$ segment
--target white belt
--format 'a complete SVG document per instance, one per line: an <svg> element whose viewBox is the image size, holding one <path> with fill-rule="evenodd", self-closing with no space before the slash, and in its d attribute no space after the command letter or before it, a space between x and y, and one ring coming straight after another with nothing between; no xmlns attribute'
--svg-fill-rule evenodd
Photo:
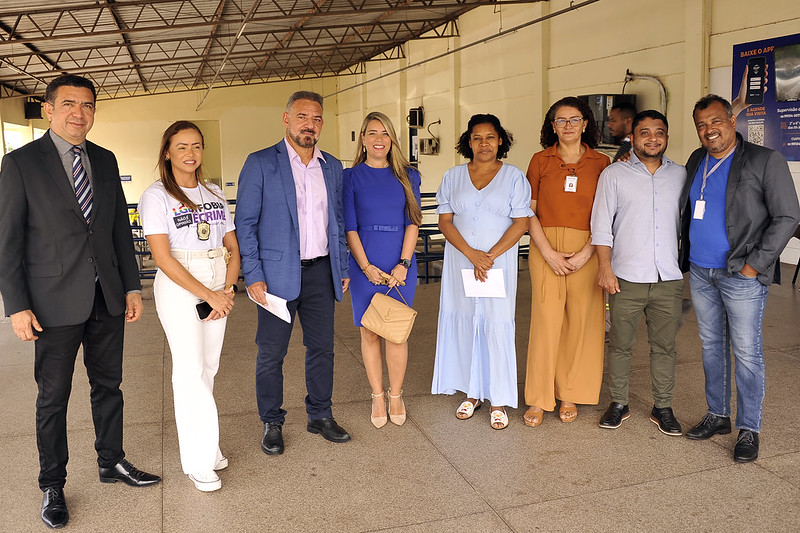
<svg viewBox="0 0 800 533"><path fill-rule="evenodd" d="M220 257L224 257L226 249L225 247L219 247L214 249L202 250L176 249L171 249L170 252L173 257L180 260L187 261L191 259L214 259Z"/></svg>

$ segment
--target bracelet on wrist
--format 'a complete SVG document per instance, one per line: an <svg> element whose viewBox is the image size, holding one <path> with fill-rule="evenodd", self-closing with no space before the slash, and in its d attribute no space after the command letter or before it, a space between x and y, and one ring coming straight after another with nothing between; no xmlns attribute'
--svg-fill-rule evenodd
<svg viewBox="0 0 800 533"><path fill-rule="evenodd" d="M361 269L362 273L366 274L366 271L369 266L372 266L372 264L368 262L365 266Z"/></svg>

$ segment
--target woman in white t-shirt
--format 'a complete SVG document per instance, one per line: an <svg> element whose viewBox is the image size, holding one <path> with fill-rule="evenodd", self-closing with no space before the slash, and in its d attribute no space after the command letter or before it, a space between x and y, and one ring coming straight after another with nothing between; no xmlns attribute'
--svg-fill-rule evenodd
<svg viewBox="0 0 800 533"><path fill-rule="evenodd" d="M222 190L204 181L201 168L204 140L199 128L191 122L177 121L163 133L158 166L161 178L143 193L139 205L144 233L158 269L154 283L154 296L157 310L172 353L174 404L182 468L199 490L207 492L221 488L221 482L215 471L225 468L228 462L219 449L219 430L217 408L213 394L214 378L218 369L227 317L232 308L234 292L240 269L239 248L230 214Z"/></svg>

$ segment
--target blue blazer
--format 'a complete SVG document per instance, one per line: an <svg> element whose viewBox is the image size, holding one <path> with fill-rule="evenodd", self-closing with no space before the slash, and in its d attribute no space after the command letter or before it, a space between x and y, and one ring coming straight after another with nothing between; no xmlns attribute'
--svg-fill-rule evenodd
<svg viewBox="0 0 800 533"><path fill-rule="evenodd" d="M299 228L295 187L291 166L284 139L277 144L249 155L239 175L235 221L246 285L261 281L266 283L268 292L288 300L299 298L301 281L300 246ZM328 235L331 271L336 300L341 301L343 295L342 279L349 278L342 201L343 174L341 162L331 155L323 152L324 160L320 159L328 197Z"/></svg>

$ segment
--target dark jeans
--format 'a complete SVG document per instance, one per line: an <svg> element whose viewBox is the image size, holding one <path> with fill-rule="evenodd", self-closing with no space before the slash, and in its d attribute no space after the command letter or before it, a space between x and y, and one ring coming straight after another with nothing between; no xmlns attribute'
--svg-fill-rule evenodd
<svg viewBox="0 0 800 533"><path fill-rule="evenodd" d="M334 354L333 347L335 295L331 274L330 259L326 258L302 270L301 289L298 298L287 303L292 323L287 323L258 306L258 327L256 337L258 351L256 369L256 392L260 418L264 422L284 422L286 413L283 407L283 360L287 353L296 313L303 329L303 344L306 348L305 371L307 395L305 400L308 419L318 419L331 417Z"/></svg>
<svg viewBox="0 0 800 533"><path fill-rule="evenodd" d="M58 327L44 327L35 344L35 357L34 376L38 386L36 409L37 442L40 461L39 485L42 490L53 487L61 488L65 485L68 456L66 416L78 346L83 345L83 357L90 385L90 398L96 438L95 443L99 466L108 467L115 465L125 456L122 447L123 399L121 390L124 323L124 314L113 316L109 315L99 283L96 283L94 307L87 321L81 324Z"/></svg>

